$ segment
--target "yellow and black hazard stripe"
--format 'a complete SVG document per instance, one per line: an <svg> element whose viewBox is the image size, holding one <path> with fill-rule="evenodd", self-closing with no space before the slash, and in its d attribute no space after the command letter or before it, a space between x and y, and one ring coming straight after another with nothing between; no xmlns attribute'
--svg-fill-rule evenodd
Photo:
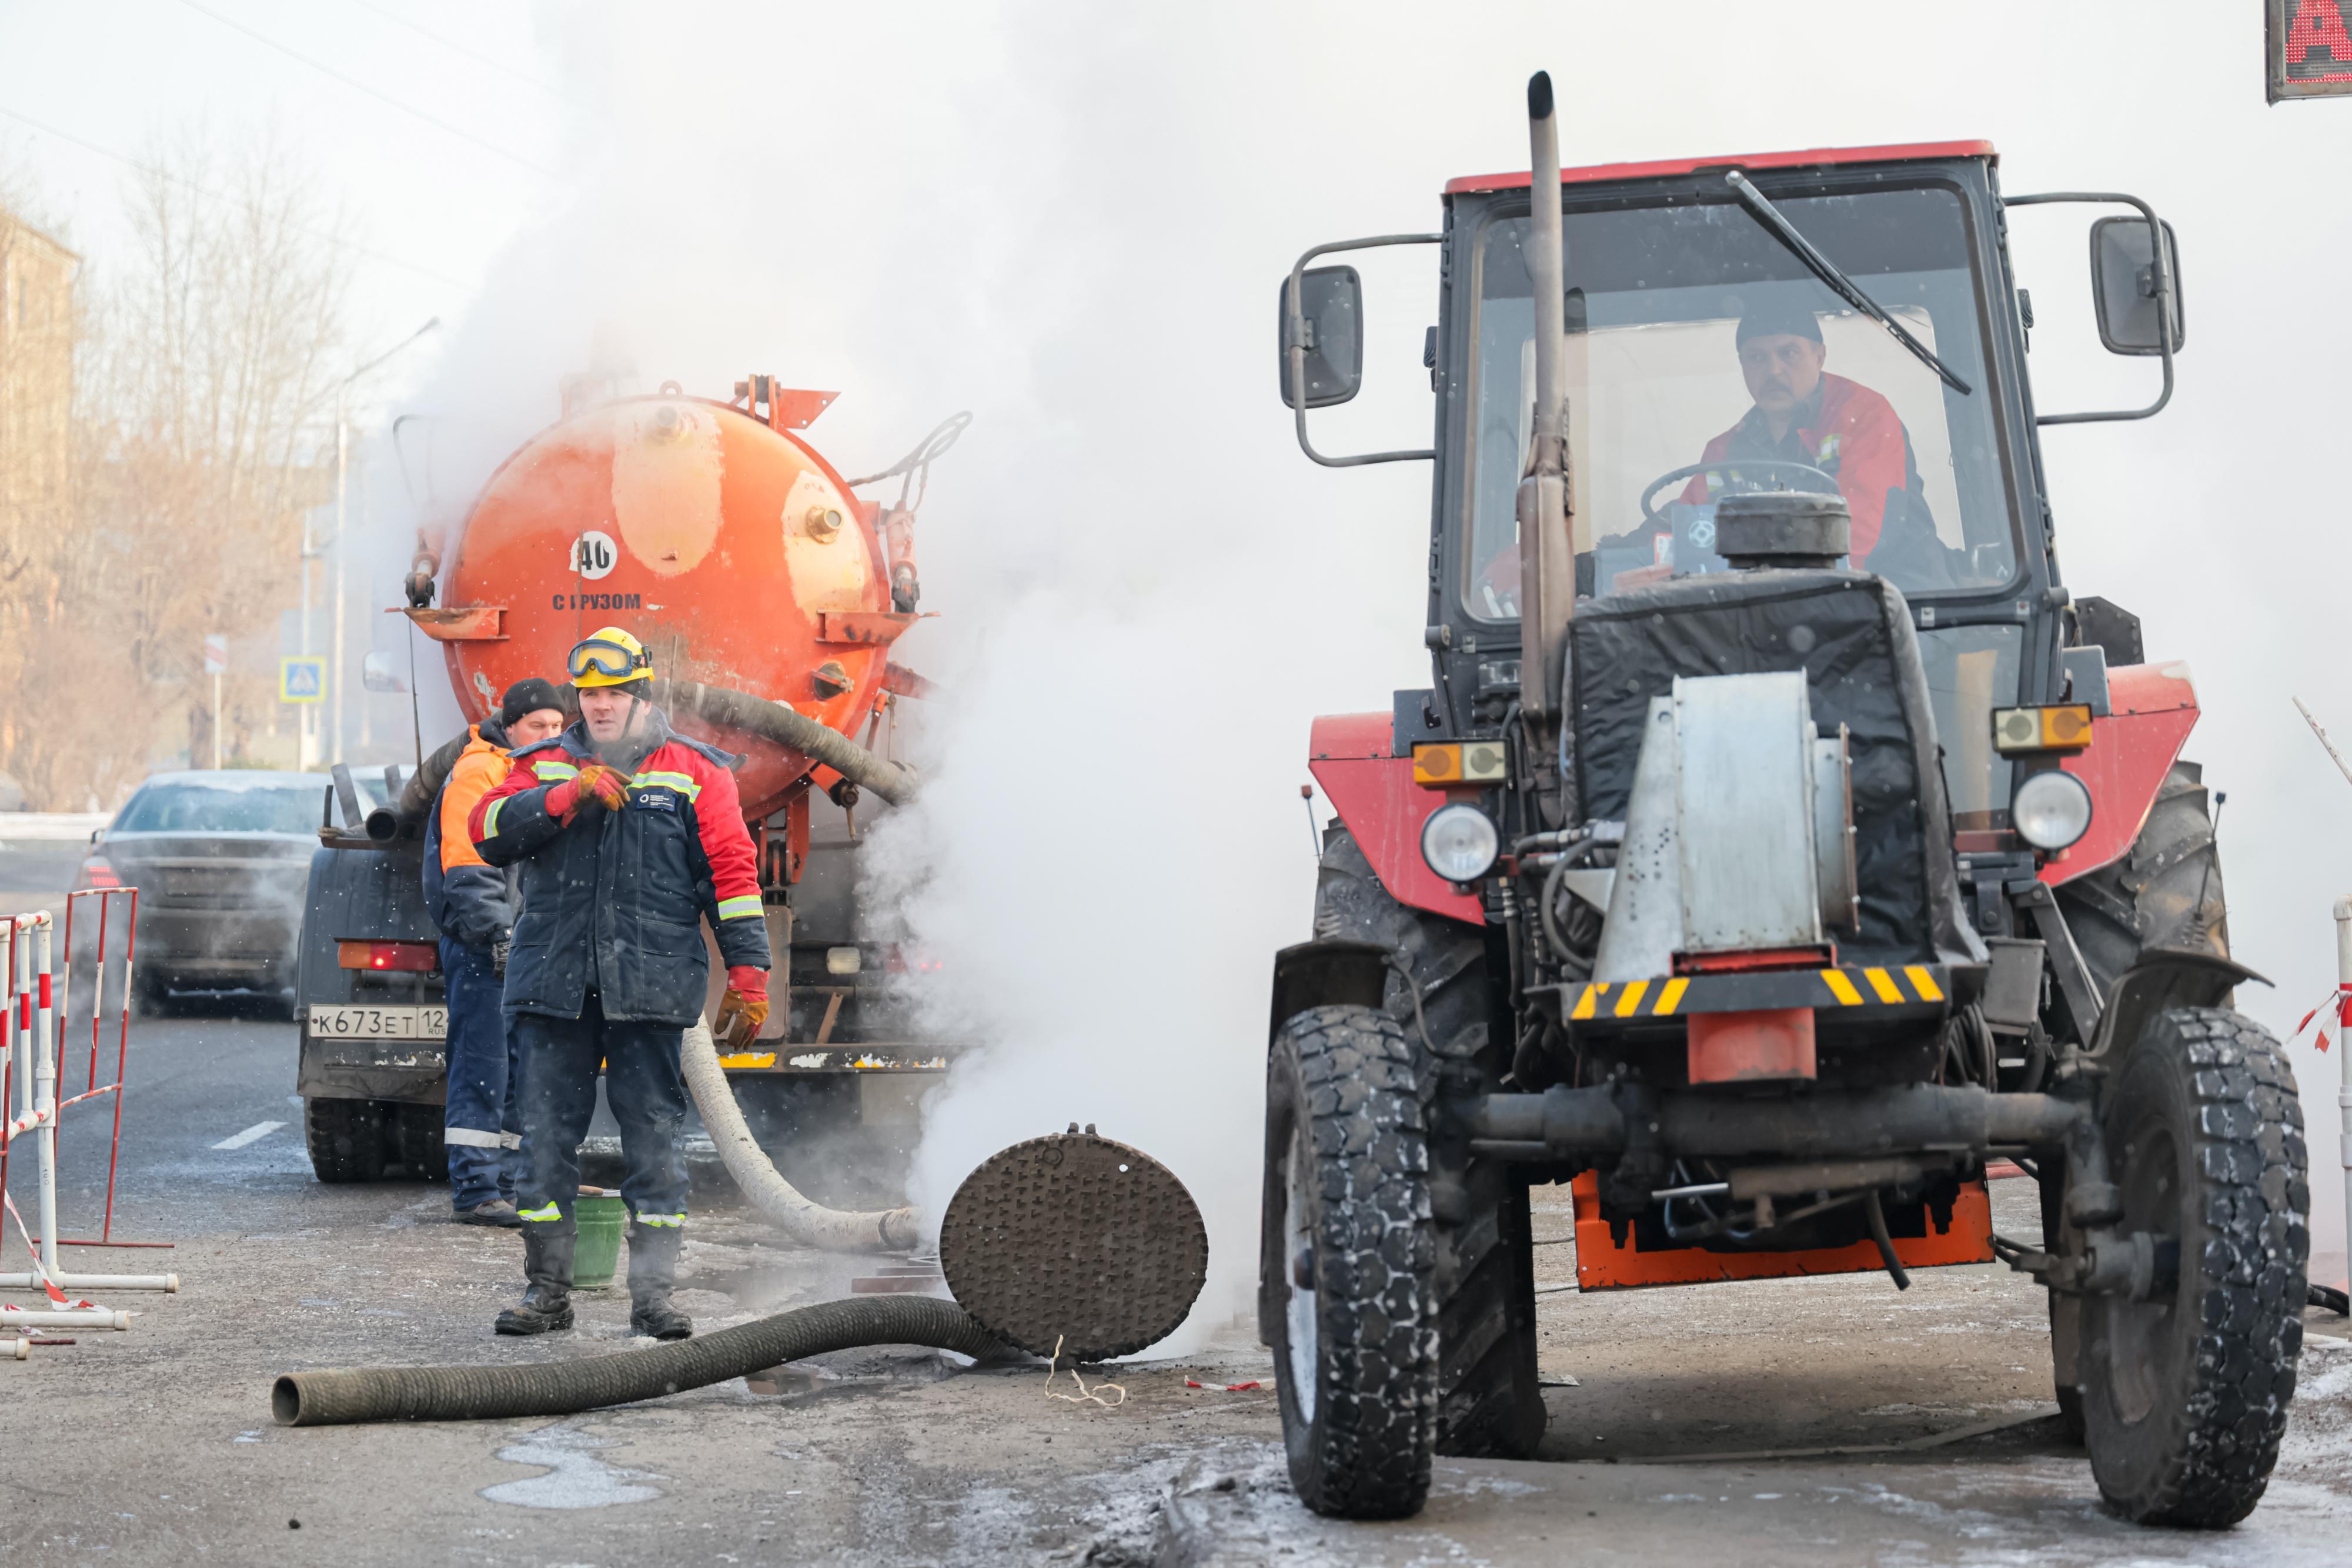
<svg viewBox="0 0 2352 1568"><path fill-rule="evenodd" d="M1571 1022L1601 1022L1687 1016L1693 1013L1810 1008L1823 1009L1944 1009L1950 992L1949 976L1943 966L1850 967L1727 973L1562 986L1559 993L1564 1014Z"/></svg>

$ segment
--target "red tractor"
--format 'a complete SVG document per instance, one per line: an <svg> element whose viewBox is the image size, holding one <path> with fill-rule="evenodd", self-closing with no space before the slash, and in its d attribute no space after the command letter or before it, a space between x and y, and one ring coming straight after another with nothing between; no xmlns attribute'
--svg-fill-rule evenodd
<svg viewBox="0 0 2352 1568"><path fill-rule="evenodd" d="M2296 1376L2308 1245L2305 1143L2293 1075L2275 1040L2230 1005L2249 971L2231 958L2205 788L2179 751L2199 711L2185 667L2146 661L2135 617L2061 586L2038 428L2154 414L2168 397L2183 326L2175 240L2144 201L2110 194L2003 195L1990 145L1962 142L1559 169L1549 78L1529 84L1535 172L1462 178L1445 187L1441 230L1316 246L1283 287L1281 385L1307 455L1328 465L1419 459L1434 465L1426 690L1396 693L1391 711L1317 720L1309 766L1339 813L1324 841L1312 939L1276 956L1272 994L1260 1324L1276 1356L1291 1478L1309 1507L1339 1517L1410 1516L1424 1500L1433 1453L1528 1456L1541 1435L1528 1194L1531 1183L1570 1183L1582 1289L1830 1272L2002 1260L2048 1288L2056 1396L2111 1506L2134 1521L2215 1527L2243 1518L2267 1484ZM2089 231L2098 325L2105 348L2158 361L2164 393L2129 413L2036 413L2024 368L2031 308L2006 254L2007 209L2064 201L2121 207ZM1425 356L1437 402L1433 448L1334 458L1312 446L1307 411L1352 398L1361 382L1361 284L1332 252L1419 243L1440 247L1442 294ZM1995 1235L1983 1179L1990 1160L2014 1160L2041 1185L2042 1236Z"/></svg>

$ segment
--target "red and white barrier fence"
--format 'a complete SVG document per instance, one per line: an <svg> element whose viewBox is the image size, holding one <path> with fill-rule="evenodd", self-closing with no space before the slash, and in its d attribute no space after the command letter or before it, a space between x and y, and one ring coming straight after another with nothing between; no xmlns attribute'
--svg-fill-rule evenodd
<svg viewBox="0 0 2352 1568"><path fill-rule="evenodd" d="M24 1224L7 1190L9 1155L16 1140L29 1134L35 1141L38 1175L38 1239L25 1238L37 1255L28 1272L0 1273L0 1289L43 1289L51 1299L51 1310L35 1313L0 1305L0 1325L125 1327L124 1316L64 1299L65 1289L178 1290L178 1276L68 1273L57 1266L63 1245L128 1246L110 1239L131 989L131 933L135 924L136 889L92 889L70 894L68 902L67 970L71 976L72 925L77 900L98 899L98 956L91 995L92 1028L89 1078L83 1093L58 1100L60 1048L63 1033L53 973L53 917L47 910L5 920L5 992L0 1000L0 1114L15 1112L0 1127L0 1191L9 1217L22 1231ZM58 1236L56 1190L58 1121L63 1109L103 1095L115 1101L104 1229L99 1241L70 1241ZM113 899L126 898L117 1069L112 1082L97 1082L100 1019L104 1010L110 910Z"/></svg>

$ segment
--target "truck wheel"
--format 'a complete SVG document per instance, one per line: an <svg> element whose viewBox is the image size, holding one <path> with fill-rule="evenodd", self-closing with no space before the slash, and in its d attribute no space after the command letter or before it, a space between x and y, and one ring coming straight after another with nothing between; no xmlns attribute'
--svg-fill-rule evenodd
<svg viewBox="0 0 2352 1568"><path fill-rule="evenodd" d="M446 1115L445 1106L413 1103L383 1103L380 1107L389 1122L397 1155L410 1179L428 1182L446 1181L447 1174L445 1141Z"/></svg>
<svg viewBox="0 0 2352 1568"><path fill-rule="evenodd" d="M1313 1008L1292 1018L1276 1036L1269 1065L1261 1279L1290 1476L1300 1500L1319 1514L1349 1519L1405 1519L1425 1502L1433 1462L1439 1345L1430 1292L1435 1249L1416 1056L1394 1019L1366 1007Z"/></svg>
<svg viewBox="0 0 2352 1568"><path fill-rule="evenodd" d="M2054 896L2103 998L2111 995L2116 981L2147 948L2163 947L2228 956L2225 898L2200 764L2175 761L2132 848L2116 862L2057 886Z"/></svg>
<svg viewBox="0 0 2352 1568"><path fill-rule="evenodd" d="M315 1175L322 1183L338 1184L382 1180L384 1165L385 1124L381 1107L375 1102L310 1097L304 1102L305 1135Z"/></svg>
<svg viewBox="0 0 2352 1568"><path fill-rule="evenodd" d="M2300 1355L2308 1249L2306 1154L2294 1075L2275 1040L2259 1024L2222 1009L2172 1009L2157 1016L2120 1064L2102 1117L2110 1162L2125 1210L2119 1228L2179 1238L2178 1278L2143 1302L2103 1295L2082 1303L2081 1400L2093 1472L2109 1506L2137 1523L2221 1528L2243 1519L2261 1499L2277 1456Z"/></svg>
<svg viewBox="0 0 2352 1568"><path fill-rule="evenodd" d="M1531 1235L1526 1184L1504 1162L1473 1157L1465 1138L1432 1124L1428 1137L1437 1251L1433 1281L1441 1346L1436 1452L1450 1456L1520 1458L1532 1457L1545 1430L1546 1414L1538 1386ZM1508 1066L1508 1042L1495 1032L1484 928L1413 909L1390 896L1344 827L1328 833L1318 888L1316 933L1377 942L1401 952L1422 1000L1419 1019L1403 977L1391 974L1385 1008L1425 1061L1421 1065L1424 1101L1440 1091L1454 1096L1496 1092ZM1423 1019L1429 1032L1427 1051L1419 1037Z"/></svg>

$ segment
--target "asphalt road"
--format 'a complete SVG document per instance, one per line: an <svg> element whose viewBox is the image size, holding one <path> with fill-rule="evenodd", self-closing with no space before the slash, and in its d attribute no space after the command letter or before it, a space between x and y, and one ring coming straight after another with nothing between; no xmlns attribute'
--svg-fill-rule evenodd
<svg viewBox="0 0 2352 1568"><path fill-rule="evenodd" d="M171 1250L75 1250L73 1268L180 1273L180 1294L87 1293L137 1312L132 1327L0 1364L13 1420L0 1491L15 1549L47 1563L2338 1563L2352 1502L2352 1348L2340 1320L2314 1317L2302 1400L2270 1499L2243 1527L2214 1537L2135 1529L2102 1512L2083 1456L2060 1443L2049 1420L2041 1300L2020 1278L1991 1267L1925 1270L1901 1297L1875 1276L1538 1300L1552 1427L1537 1462L1443 1461L1430 1509L1398 1525L1345 1526L1305 1514L1286 1489L1271 1393L1186 1386L1271 1380L1271 1362L1239 1324L1181 1356L1099 1370L1125 1391L1077 1403L1066 1371L972 1371L912 1349L846 1352L752 1386L740 1381L572 1419L292 1429L271 1425L267 1393L277 1372L341 1364L509 1364L625 1350L625 1295L583 1295L580 1332L534 1342L496 1340L488 1319L520 1286L516 1239L446 1224L446 1187L409 1183L327 1188L310 1178L292 1095L293 1030L269 1019L207 1015L135 1024L115 1235L177 1243ZM865 1263L789 1249L739 1209L697 1196L682 1301L707 1328L844 1294ZM69 1233L90 1234L104 1194L105 1121L67 1124L61 1195ZM1539 1283L1573 1279L1565 1209L1547 1195L1538 1216ZM2032 1195L2017 1181L1996 1185L2003 1231L2032 1234ZM10 1175L20 1207L33 1188L22 1167Z"/></svg>

